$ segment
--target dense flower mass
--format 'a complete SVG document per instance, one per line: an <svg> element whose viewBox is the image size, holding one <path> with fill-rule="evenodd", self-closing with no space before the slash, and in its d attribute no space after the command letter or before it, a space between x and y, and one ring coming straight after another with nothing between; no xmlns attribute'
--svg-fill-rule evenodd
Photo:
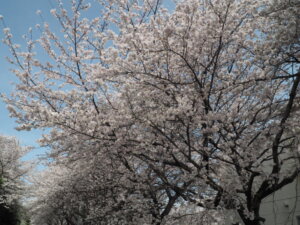
<svg viewBox="0 0 300 225"><path fill-rule="evenodd" d="M299 69L300 7L298 0L257 1L251 0L194 0L176 1L174 9L168 10L161 0L141 1L99 0L101 12L98 18L83 18L90 5L82 0L72 0L71 13L61 4L50 12L59 20L64 35L54 33L47 23L37 28L41 31L40 39L34 40L28 38L26 52L15 47L9 29L5 30L6 38L5 43L10 47L12 55L11 61L16 67L14 72L19 79L16 93L6 99L11 115L19 120L19 130L50 129L49 133L42 137L40 144L51 148L49 168L36 176L31 204L34 224L113 224L180 224L183 218L188 218L190 224L223 224L226 211L234 209L246 225L260 225L264 219L259 214L261 200L294 180L300 171L295 167L283 166L298 162L299 129L299 91L300 73ZM35 49L41 49L47 54L48 60L41 60Z"/></svg>
<svg viewBox="0 0 300 225"><path fill-rule="evenodd" d="M25 154L28 150L28 149L20 147L16 139L12 138L13 137L0 136L0 224L11 225L15 225L20 223L17 222L23 219L21 203L20 202L25 190L25 185L24 180L25 176L28 172L30 167L20 160ZM25 213L24 216L25 219Z"/></svg>
<svg viewBox="0 0 300 225"><path fill-rule="evenodd" d="M22 162L21 159L28 151L28 149L20 147L17 141L13 137L0 136L0 204L10 204L14 201L19 199L21 195L22 189L24 188L24 184L21 178L26 174L29 169L29 166Z"/></svg>

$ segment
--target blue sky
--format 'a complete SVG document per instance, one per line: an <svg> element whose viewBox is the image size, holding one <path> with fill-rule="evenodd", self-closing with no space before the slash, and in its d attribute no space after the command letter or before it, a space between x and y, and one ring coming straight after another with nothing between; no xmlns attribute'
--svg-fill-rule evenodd
<svg viewBox="0 0 300 225"><path fill-rule="evenodd" d="M15 43L23 44L21 36L27 33L29 27L34 27L38 23L43 23L42 18L36 14L36 10L41 10L43 14L43 18L47 21L53 21L53 19L50 15L49 10L55 6L55 0L6 0L1 2L0 9L0 13L4 18L5 23L11 30ZM1 99L0 102L0 135L15 136L19 140L21 145L28 145L36 147L36 150L29 154L28 154L26 158L34 158L37 154L41 154L45 151L39 148L35 141L40 137L40 131L17 131L14 129L17 125L14 119L9 117L9 115L5 105ZM0 45L0 92L8 95L15 90L12 83L17 81L13 74L9 70L13 68L4 58L10 55L8 48L1 42ZM1 31L0 36L1 41L4 37L3 32ZM1 30L4 29L1 25Z"/></svg>

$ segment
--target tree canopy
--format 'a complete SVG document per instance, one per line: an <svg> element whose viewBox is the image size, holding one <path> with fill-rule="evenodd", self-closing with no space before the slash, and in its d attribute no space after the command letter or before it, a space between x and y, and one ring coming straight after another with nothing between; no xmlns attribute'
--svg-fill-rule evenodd
<svg viewBox="0 0 300 225"><path fill-rule="evenodd" d="M6 37L5 42L12 51L11 63L15 65L14 72L19 79L15 93L10 97L5 97L11 114L20 124L19 129L28 130L34 129L51 130L40 139L40 144L51 148L49 168L36 176L35 200L32 204L34 224L153 224L158 225L175 223L180 217L189 216L192 224L221 224L227 210L235 210L246 225L260 225L264 220L259 213L262 200L279 189L295 180L299 173L297 165L299 158L299 91L300 73L299 69L300 5L297 0L196 0L176 1L174 10L167 10L161 0L140 1L136 0L109 1L99 0L100 8L99 16L95 18L84 18L91 5L85 0L72 0L70 10L61 2L51 12L61 25L62 34L53 32L47 23L36 27L41 36L35 40L31 29L27 37L27 50L14 44L9 28L4 30ZM38 53L42 48L48 59L43 61Z"/></svg>

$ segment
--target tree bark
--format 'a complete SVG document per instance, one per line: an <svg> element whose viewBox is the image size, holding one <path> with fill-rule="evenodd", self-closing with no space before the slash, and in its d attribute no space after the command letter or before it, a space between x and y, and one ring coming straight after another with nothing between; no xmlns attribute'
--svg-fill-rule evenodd
<svg viewBox="0 0 300 225"><path fill-rule="evenodd" d="M254 218L249 218L249 216L244 213L246 212L242 209L239 209L238 212L241 218L245 225L262 225L265 221L265 219L261 217L260 216L259 214L260 204L258 204L258 207L255 207L252 212L254 213Z"/></svg>

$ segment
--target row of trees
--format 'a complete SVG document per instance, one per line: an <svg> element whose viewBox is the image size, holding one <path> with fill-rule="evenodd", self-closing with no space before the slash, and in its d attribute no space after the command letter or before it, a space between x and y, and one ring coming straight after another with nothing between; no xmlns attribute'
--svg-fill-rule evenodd
<svg viewBox="0 0 300 225"><path fill-rule="evenodd" d="M197 0L175 1L175 9L167 10L162 0L125 0L111 1L99 0L101 11L98 17L88 19L83 16L91 5L83 0L71 0L71 12L67 10L62 2L51 12L61 25L62 34L51 31L49 24L37 25L41 37L35 40L32 33L27 37L27 50L22 50L14 44L9 29L5 29L6 42L12 53L11 63L16 66L14 72L19 79L14 96L5 98L12 116L18 119L20 129L28 130L35 129L50 130L40 141L41 145L49 147L49 164L46 170L31 177L33 185L30 206L33 213L32 220L35 225L120 224L175 224L188 219L191 224L222 224L228 210L235 210L246 225L260 225L264 220L259 214L261 202L266 197L294 180L299 175L299 168L283 166L298 163L299 122L299 91L300 73L299 69L300 5L297 0ZM36 53L42 50L49 56L42 60Z"/></svg>

